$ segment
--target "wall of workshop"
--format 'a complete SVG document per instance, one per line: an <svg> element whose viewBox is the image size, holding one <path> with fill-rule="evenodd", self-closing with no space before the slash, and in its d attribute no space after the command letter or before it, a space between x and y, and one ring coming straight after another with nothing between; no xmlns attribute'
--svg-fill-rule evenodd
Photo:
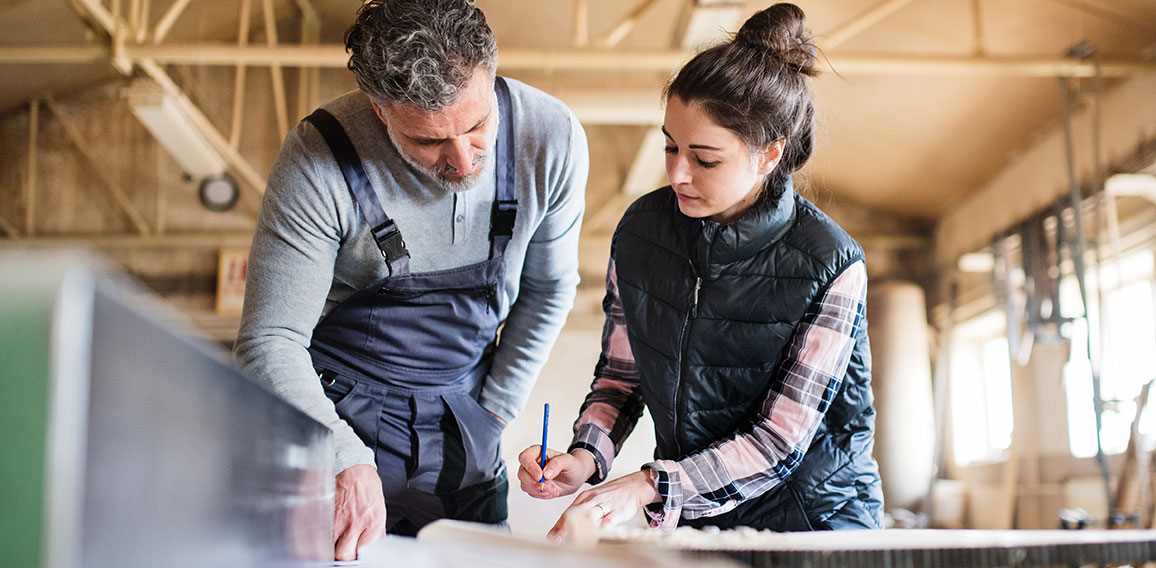
<svg viewBox="0 0 1156 568"><path fill-rule="evenodd" d="M1107 500L1097 464L1093 458L1078 459L1071 456L1068 447L1067 403L1061 383L1062 369L1068 355L1068 344L1061 343L1035 343L1026 365L1013 365L1012 371L1014 406L1015 438L1006 460L993 463L949 467L948 477L963 482L966 487L965 527L982 529L1043 529L1058 528L1060 509L1082 508L1102 523L1107 511ZM1114 483L1123 466L1123 455L1108 456Z"/></svg>
<svg viewBox="0 0 1156 568"><path fill-rule="evenodd" d="M108 236L251 235L263 189L242 184L238 205L228 212L212 212L202 207L197 196L200 179L189 178L135 117L121 92L131 79L125 78L74 92L50 94L64 119L75 126L104 175L124 194L147 226L143 235L116 203L67 134L60 118L47 103L40 103L36 155L37 175L32 233L25 219L28 203L30 107L17 108L0 117L0 217L19 232L21 239L39 240L61 238L91 242L127 270L189 314L211 317L214 301L218 252L216 248L130 244L108 245ZM273 110L270 71L260 67L247 69L245 104L239 150L258 172L266 172L275 159L281 140ZM172 67L170 75L226 138L231 130L234 69L230 67ZM356 87L348 71L322 69L318 99L326 99ZM285 69L290 127L298 121L297 69Z"/></svg>
<svg viewBox="0 0 1156 568"><path fill-rule="evenodd" d="M952 267L959 255L988 246L991 236L1010 227L1052 203L1069 191L1062 125L1058 117L1056 125L1041 135L1038 141L995 178L971 197L955 206L940 220L935 229L935 261L938 268ZM1151 94L1156 91L1156 76L1146 75L1125 80L1104 93L1100 99L1103 164L1110 170L1134 166L1138 148L1151 148L1156 139L1156 100ZM1092 149L1093 113L1088 105L1082 105L1073 115L1073 137L1076 156L1076 176L1083 184L1091 183L1094 163Z"/></svg>
<svg viewBox="0 0 1156 568"><path fill-rule="evenodd" d="M993 464L949 467L949 477L964 481L968 491L967 525L976 528L1056 528L1061 508L1081 507L1102 521L1107 511L1103 486L1095 460L1072 458L1068 446L1067 404L1062 383L1062 369L1068 357L1068 344L1035 344L1025 366L1013 364L1016 435L1008 461ZM947 286L952 282L959 284L961 300L954 312L956 322L990 309L1000 309L990 290L990 275L960 273L953 267L961 254L986 248L992 237L1067 195L1068 184L1062 125L1058 118L1056 124L1038 137L1037 142L979 192L957 206L941 219L935 230L935 265L938 270L936 322L942 330L947 318ZM1149 165L1156 138L1156 77L1146 76L1124 80L1101 96L1103 162L1111 174ZM1076 111L1073 122L1077 177L1086 187L1092 183L1092 112L1086 104ZM1110 456L1112 474L1118 475L1123 462L1122 456ZM1126 217L1144 212L1120 211Z"/></svg>

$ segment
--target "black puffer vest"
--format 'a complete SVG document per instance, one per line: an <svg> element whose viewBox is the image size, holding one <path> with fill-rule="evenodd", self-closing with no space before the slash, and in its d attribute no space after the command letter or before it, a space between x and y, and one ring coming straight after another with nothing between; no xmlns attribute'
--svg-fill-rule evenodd
<svg viewBox="0 0 1156 568"><path fill-rule="evenodd" d="M655 423L657 443L656 458L678 460L753 424L788 349L793 333L808 308L818 301L843 268L864 257L860 246L825 214L792 190L789 178L783 196L777 201L764 201L728 225L687 217L680 212L670 186L640 197L627 211L615 232L612 247L629 340L641 376L643 397ZM873 398L870 388L870 352L865 328L857 339L847 373L800 465L778 486L720 516L681 521L686 525L746 526L784 531L881 526L882 498L877 466L872 456L874 424Z"/></svg>

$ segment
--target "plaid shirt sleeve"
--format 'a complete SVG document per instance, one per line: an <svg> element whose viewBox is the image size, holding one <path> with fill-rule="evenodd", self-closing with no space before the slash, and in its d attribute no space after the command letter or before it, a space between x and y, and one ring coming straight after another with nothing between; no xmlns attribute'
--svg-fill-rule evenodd
<svg viewBox="0 0 1156 568"><path fill-rule="evenodd" d="M639 376L627 337L623 310L618 291L615 264L612 256L607 272L606 291L602 306L606 315L602 336L602 351L595 369L591 390L580 409L579 416L574 426L574 438L569 450L584 449L594 456L597 470L587 482L594 484L604 480L618 451L635 426L644 409L639 386Z"/></svg>
<svg viewBox="0 0 1156 568"><path fill-rule="evenodd" d="M715 516L731 510L744 501L762 494L776 486L799 465L820 423L842 382L859 332L866 325L865 310L867 280L864 262L859 260L846 267L829 287L823 297L809 308L794 331L788 352L764 401L759 416L752 424L698 452L679 460L660 460L646 464L662 500L647 507L652 527L670 530L676 527L679 519Z"/></svg>

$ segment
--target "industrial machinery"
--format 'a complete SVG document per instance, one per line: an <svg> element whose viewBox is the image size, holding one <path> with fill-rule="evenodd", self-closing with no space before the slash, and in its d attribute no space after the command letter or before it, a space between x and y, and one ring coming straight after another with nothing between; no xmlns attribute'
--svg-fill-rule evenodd
<svg viewBox="0 0 1156 568"><path fill-rule="evenodd" d="M235 371L223 350L156 316L160 304L109 266L83 252L58 253L40 250L0 253L0 386L0 430L5 434L0 474L0 564L7 566L69 568L92 566L200 568L208 566L253 567L318 565L332 562L333 452L330 430Z"/></svg>

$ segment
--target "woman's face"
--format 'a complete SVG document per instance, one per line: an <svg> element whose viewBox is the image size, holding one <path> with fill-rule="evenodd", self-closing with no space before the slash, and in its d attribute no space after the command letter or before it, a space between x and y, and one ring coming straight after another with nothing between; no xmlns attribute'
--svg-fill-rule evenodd
<svg viewBox="0 0 1156 568"><path fill-rule="evenodd" d="M773 143L752 155L746 144L733 132L715 123L696 101L686 105L678 96L671 96L667 104L663 129L666 139L666 170L682 213L690 217L705 218L724 224L735 220L757 202L765 176L773 170L781 157L783 145L781 141Z"/></svg>

